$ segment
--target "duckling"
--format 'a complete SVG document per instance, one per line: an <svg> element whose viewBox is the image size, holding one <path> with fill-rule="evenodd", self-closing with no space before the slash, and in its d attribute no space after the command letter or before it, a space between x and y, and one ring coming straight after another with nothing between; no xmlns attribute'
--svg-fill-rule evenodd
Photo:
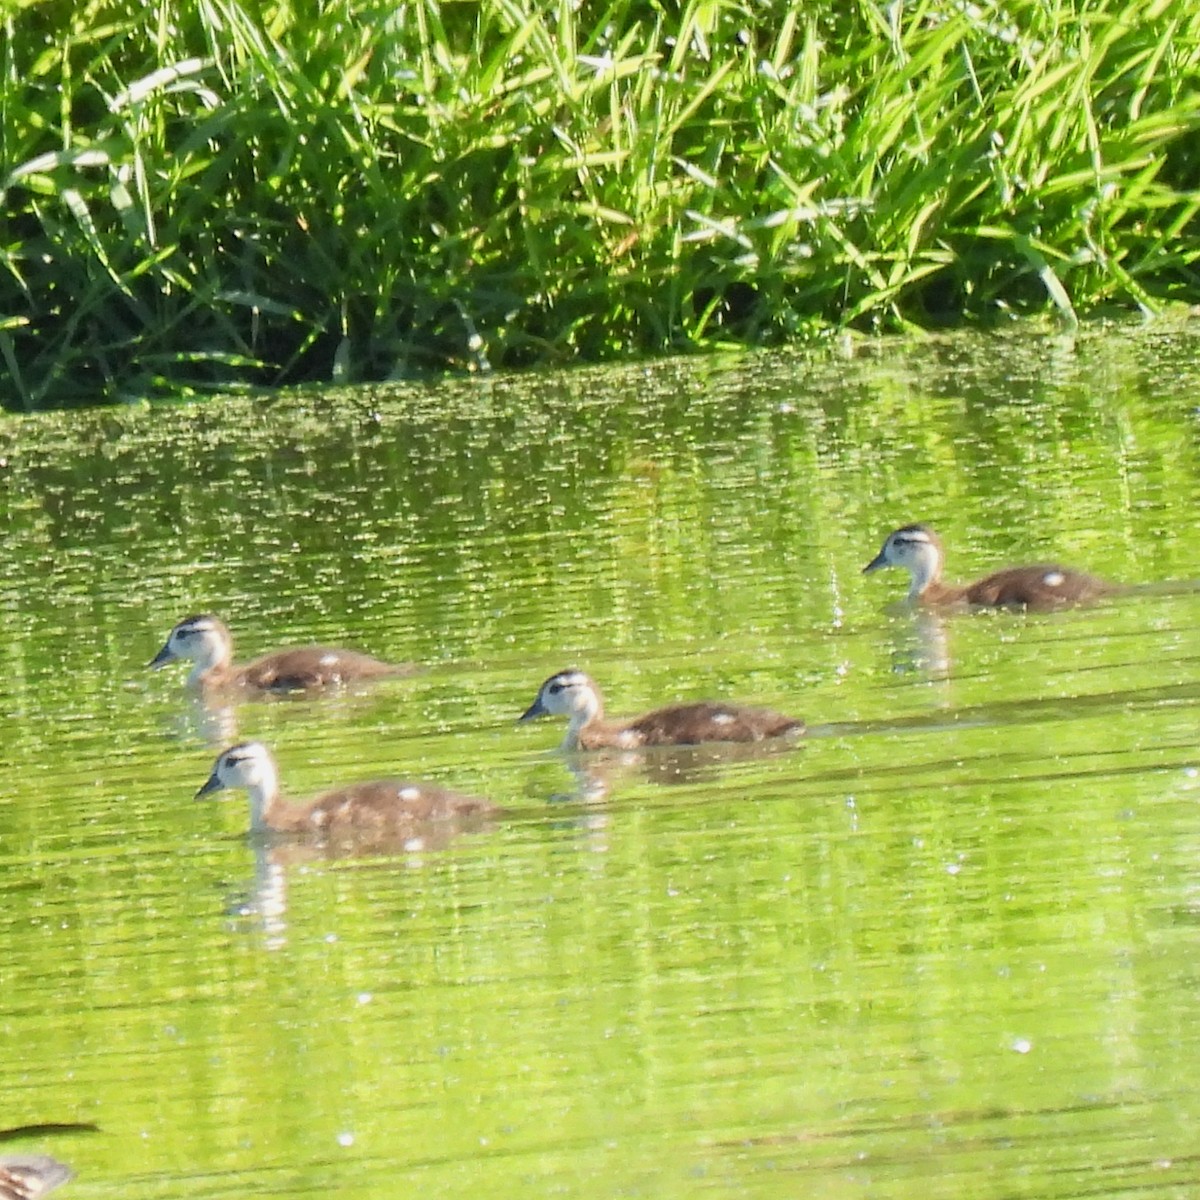
<svg viewBox="0 0 1200 1200"><path fill-rule="evenodd" d="M565 670L548 678L541 686L535 700L518 721L526 721L545 715L568 716L569 722L563 748L569 750L590 750L608 747L628 749L648 746L687 745L709 742L748 743L804 733L804 722L770 710L713 702L700 702L663 707L629 721L605 721L602 697L594 681L580 670Z"/></svg>
<svg viewBox="0 0 1200 1200"><path fill-rule="evenodd" d="M864 574L888 567L903 567L909 571L911 580L907 598L908 602L936 606L971 605L977 606L1047 609L1090 601L1114 592L1114 586L1092 575L1053 564L1042 564L1003 569L969 585L953 586L940 582L944 559L943 545L937 534L925 524L911 524L893 531L886 539L878 555L862 569Z"/></svg>
<svg viewBox="0 0 1200 1200"><path fill-rule="evenodd" d="M270 751L259 742L246 742L228 748L216 759L211 775L196 794L196 800L222 788L242 788L249 791L252 835L280 834L343 841L397 837L431 823L461 821L499 815L501 811L487 800L455 792L430 783L384 780L357 783L331 791L307 803L291 804L281 797L276 765Z"/></svg>
<svg viewBox="0 0 1200 1200"><path fill-rule="evenodd" d="M0 1200L36 1200L72 1177L73 1172L64 1164L46 1155L0 1155Z"/></svg>
<svg viewBox="0 0 1200 1200"><path fill-rule="evenodd" d="M288 648L265 655L244 666L235 666L232 662L233 647L231 634L222 620L210 614L188 616L176 624L162 648L147 666L158 669L175 660L190 659L194 664L187 681L189 686L203 692L242 690L261 693L309 690L412 672L411 666L388 663L357 651L317 645Z"/></svg>

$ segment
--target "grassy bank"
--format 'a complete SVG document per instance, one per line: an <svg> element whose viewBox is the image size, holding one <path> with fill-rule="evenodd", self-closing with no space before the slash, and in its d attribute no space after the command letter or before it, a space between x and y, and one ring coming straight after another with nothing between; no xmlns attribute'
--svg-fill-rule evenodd
<svg viewBox="0 0 1200 1200"><path fill-rule="evenodd" d="M1014 0L1010 3L684 3L536 4L529 0L374 5L357 0L271 5L263 17L228 0L183 5L126 0L24 2L6 15L0 129L0 343L8 407L33 407L316 380L357 380L788 339L846 325L888 329L1048 309L1068 319L1109 306L1149 308L1200 298L1200 10L1189 1Z"/></svg>

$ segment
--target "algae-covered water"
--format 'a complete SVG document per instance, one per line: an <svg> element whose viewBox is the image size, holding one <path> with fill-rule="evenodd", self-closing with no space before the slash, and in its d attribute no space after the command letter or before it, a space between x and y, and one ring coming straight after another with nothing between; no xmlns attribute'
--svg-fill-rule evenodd
<svg viewBox="0 0 1200 1200"><path fill-rule="evenodd" d="M1200 538L1197 534L1200 341L1189 330L866 344L841 359L755 356L450 384L14 419L2 426L0 930L3 1125L89 1121L98 1131L24 1140L75 1165L74 1197L609 1197L1191 1197L1199 1191L1200 1049ZM427 778L490 797L509 814L494 826L405 853L337 858L247 842L245 796L193 803L222 745L248 737L271 745L290 795L393 773ZM572 665L595 675L615 716L703 696L765 704L807 719L806 742L778 753L563 757L561 724L514 724L546 675ZM201 706L185 694L181 672L144 670L174 621L197 610L222 614L243 658L296 641L348 644L423 666L419 674L323 699ZM940 530L956 580L1011 562L1059 558L1136 588L1089 609L1050 614L915 615L897 604L907 582L894 572L861 576L889 529L919 519Z"/></svg>

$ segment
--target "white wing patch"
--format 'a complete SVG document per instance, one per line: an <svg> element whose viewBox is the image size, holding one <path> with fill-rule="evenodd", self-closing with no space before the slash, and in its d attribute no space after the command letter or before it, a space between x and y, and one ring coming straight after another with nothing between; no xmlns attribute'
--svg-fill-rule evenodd
<svg viewBox="0 0 1200 1200"><path fill-rule="evenodd" d="M1044 575L1042 581L1047 587L1059 587L1064 583L1066 578L1063 572L1056 570L1051 570Z"/></svg>

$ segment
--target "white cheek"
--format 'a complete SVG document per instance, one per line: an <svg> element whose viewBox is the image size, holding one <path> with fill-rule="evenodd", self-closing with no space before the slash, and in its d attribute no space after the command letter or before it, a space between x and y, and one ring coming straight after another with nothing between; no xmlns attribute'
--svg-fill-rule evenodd
<svg viewBox="0 0 1200 1200"><path fill-rule="evenodd" d="M719 712L713 715L713 724L720 726L725 726L734 723L735 719L733 714L726 712Z"/></svg>
<svg viewBox="0 0 1200 1200"><path fill-rule="evenodd" d="M1043 576L1042 581L1047 587L1060 587L1065 581L1065 575L1060 571L1050 571Z"/></svg>
<svg viewBox="0 0 1200 1200"><path fill-rule="evenodd" d="M421 792L419 788L410 786L398 790L398 798L401 802L410 803L417 801L420 798Z"/></svg>
<svg viewBox="0 0 1200 1200"><path fill-rule="evenodd" d="M322 667L333 667L338 663L339 657L336 653L328 653L321 656L318 664Z"/></svg>

